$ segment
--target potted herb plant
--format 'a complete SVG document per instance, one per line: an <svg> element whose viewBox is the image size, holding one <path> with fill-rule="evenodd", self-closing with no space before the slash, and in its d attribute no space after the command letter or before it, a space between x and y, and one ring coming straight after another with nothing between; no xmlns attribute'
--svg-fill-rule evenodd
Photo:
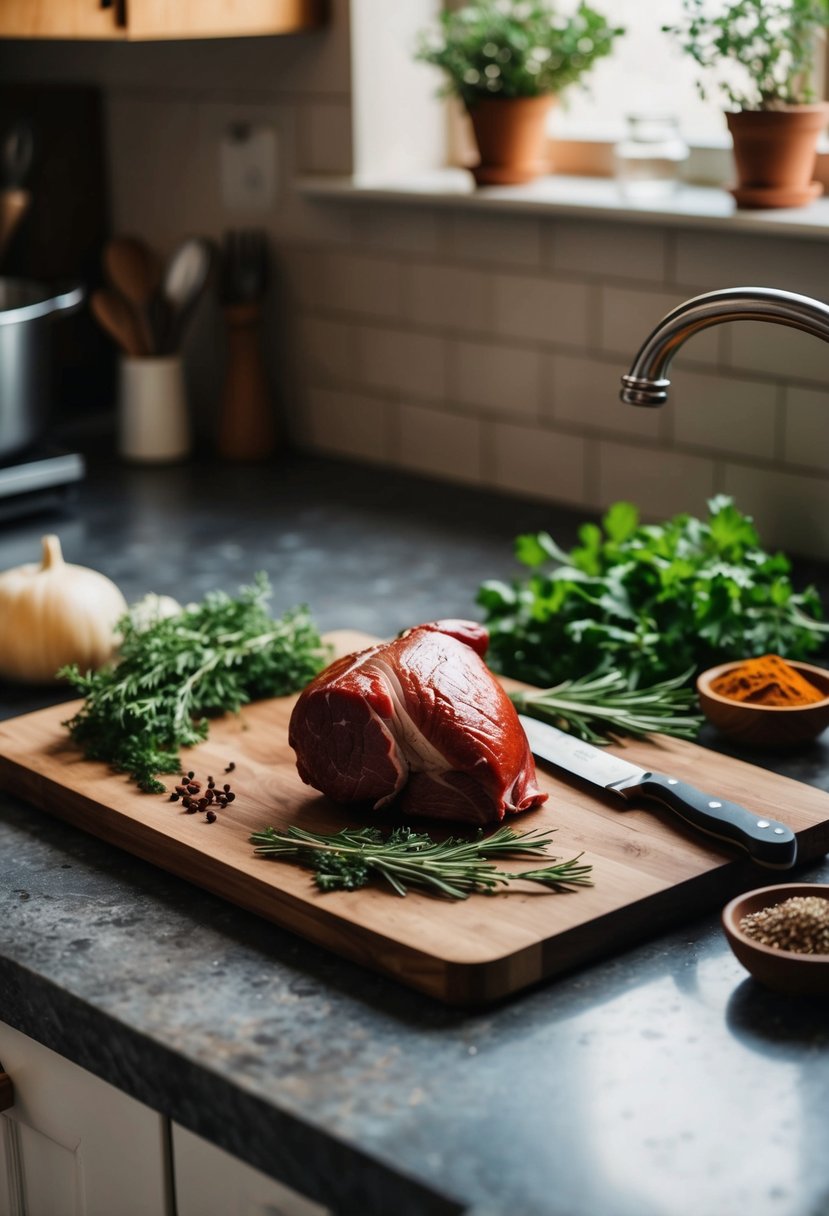
<svg viewBox="0 0 829 1216"><path fill-rule="evenodd" d="M815 100L812 80L818 32L829 25L829 0L720 0L718 11L712 11L710 0L683 0L683 18L678 24L663 27L716 84L731 106L726 116L733 143L737 182L732 191L739 207L753 208L805 206L822 192L821 183L813 181L818 138L829 120L829 104ZM728 80L718 78L726 65L738 65L736 78L731 67ZM697 85L703 98L708 93L703 79Z"/></svg>
<svg viewBox="0 0 829 1216"><path fill-rule="evenodd" d="M582 0L571 14L565 16L544 0L480 0L442 14L438 28L422 35L416 58L439 67L446 76L445 94L458 96L469 113L479 150L480 164L472 170L478 184L511 184L527 182L549 169L544 156L547 117L554 100L569 86L581 80L597 60L610 53L614 40L623 32Z"/></svg>

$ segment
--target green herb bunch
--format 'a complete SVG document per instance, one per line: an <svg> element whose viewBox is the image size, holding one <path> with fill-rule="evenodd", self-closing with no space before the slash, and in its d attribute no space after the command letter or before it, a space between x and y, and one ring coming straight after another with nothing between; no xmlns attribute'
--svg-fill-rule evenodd
<svg viewBox="0 0 829 1216"><path fill-rule="evenodd" d="M613 26L584 0L570 16L559 15L550 4L534 0L480 0L453 11L443 11L438 29L422 35L416 57L441 69L447 78L445 93L457 95L469 108L482 97L521 98L561 93L590 70L597 60L611 53L614 40L625 31Z"/></svg>
<svg viewBox="0 0 829 1216"><path fill-rule="evenodd" d="M348 828L330 835L313 833L292 825L282 832L270 827L251 836L257 855L285 861L313 870L315 883L322 892L364 888L373 876L384 880L401 897L411 888L457 901L477 892L491 894L517 880L530 881L560 892L576 886L592 886L590 865L580 863L581 855L560 863L544 851L551 840L550 832L518 832L506 825L484 838L480 832L473 841L450 837L440 842L405 827L395 828L387 837L373 827ZM529 855L534 860L556 863L517 872L499 870L492 862L497 859L522 859Z"/></svg>
<svg viewBox="0 0 829 1216"><path fill-rule="evenodd" d="M60 671L85 699L82 707L65 725L88 759L104 761L132 778L145 792L163 792L165 787L156 774L181 772L179 749L196 744L207 736L209 718L228 711L235 712L251 700L287 694L304 686L329 658L306 608L296 607L277 620L270 616L267 603L271 593L266 575L260 574L234 598L218 591L208 594L203 602L144 627L138 618L127 614L117 625L122 638L115 665L84 674L75 665Z"/></svg>
<svg viewBox="0 0 829 1216"><path fill-rule="evenodd" d="M618 502L608 512L601 525L585 523L579 531L580 544L565 553L547 533L523 535L516 540L516 558L530 569L529 576L511 582L487 581L477 593L491 634L489 660L497 670L542 687L607 671L622 672L631 688L671 679L718 662L771 652L799 660L818 650L829 626L821 622L821 602L813 587L797 594L790 579L790 563L784 555L764 552L753 523L724 495L710 500L707 520L681 514L660 525L641 525L634 506Z"/></svg>
<svg viewBox="0 0 829 1216"><path fill-rule="evenodd" d="M720 0L718 10L712 13L711 0L683 0L683 18L679 23L662 27L715 83L735 109L770 109L814 101L813 78L817 32L829 26L829 0ZM738 64L742 68L743 82L736 84L731 80L716 80L725 61ZM697 81L698 92L705 99L707 95L705 81Z"/></svg>

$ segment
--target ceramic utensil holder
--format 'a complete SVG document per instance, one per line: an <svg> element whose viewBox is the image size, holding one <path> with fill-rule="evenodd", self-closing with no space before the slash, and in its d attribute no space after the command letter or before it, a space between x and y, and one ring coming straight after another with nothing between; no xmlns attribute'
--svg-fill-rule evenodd
<svg viewBox="0 0 829 1216"><path fill-rule="evenodd" d="M120 365L118 412L118 448L120 456L129 461L152 463L176 462L188 455L191 439L182 362L179 355L159 357L122 357Z"/></svg>

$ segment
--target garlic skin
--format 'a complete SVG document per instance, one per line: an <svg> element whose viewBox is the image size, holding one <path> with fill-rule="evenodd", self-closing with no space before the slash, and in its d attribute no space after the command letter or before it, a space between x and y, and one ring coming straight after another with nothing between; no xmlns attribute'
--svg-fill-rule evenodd
<svg viewBox="0 0 829 1216"><path fill-rule="evenodd" d="M144 632L161 620L180 614L183 610L179 602L172 597L151 592L146 594L142 599L129 606L129 612L130 620L137 631Z"/></svg>
<svg viewBox="0 0 829 1216"><path fill-rule="evenodd" d="M43 536L43 562L15 567L0 574L0 677L27 683L55 683L57 670L68 663L77 663L82 671L100 667L112 657L116 645L115 624L127 612L127 604L121 592L111 580L96 571L64 562L58 536Z"/></svg>

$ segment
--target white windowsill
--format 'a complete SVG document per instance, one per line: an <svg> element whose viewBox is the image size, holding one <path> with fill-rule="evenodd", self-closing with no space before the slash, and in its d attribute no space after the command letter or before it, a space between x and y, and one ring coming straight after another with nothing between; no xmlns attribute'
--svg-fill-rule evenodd
<svg viewBox="0 0 829 1216"><path fill-rule="evenodd" d="M417 204L508 213L528 213L660 224L675 227L692 227L772 233L778 236L829 237L829 196L803 208L759 211L738 210L728 191L716 187L681 185L670 198L645 203L623 197L613 179L552 175L525 186L475 188L470 174L461 169L443 169L390 180L326 176L303 176L296 183L301 194L313 199Z"/></svg>

